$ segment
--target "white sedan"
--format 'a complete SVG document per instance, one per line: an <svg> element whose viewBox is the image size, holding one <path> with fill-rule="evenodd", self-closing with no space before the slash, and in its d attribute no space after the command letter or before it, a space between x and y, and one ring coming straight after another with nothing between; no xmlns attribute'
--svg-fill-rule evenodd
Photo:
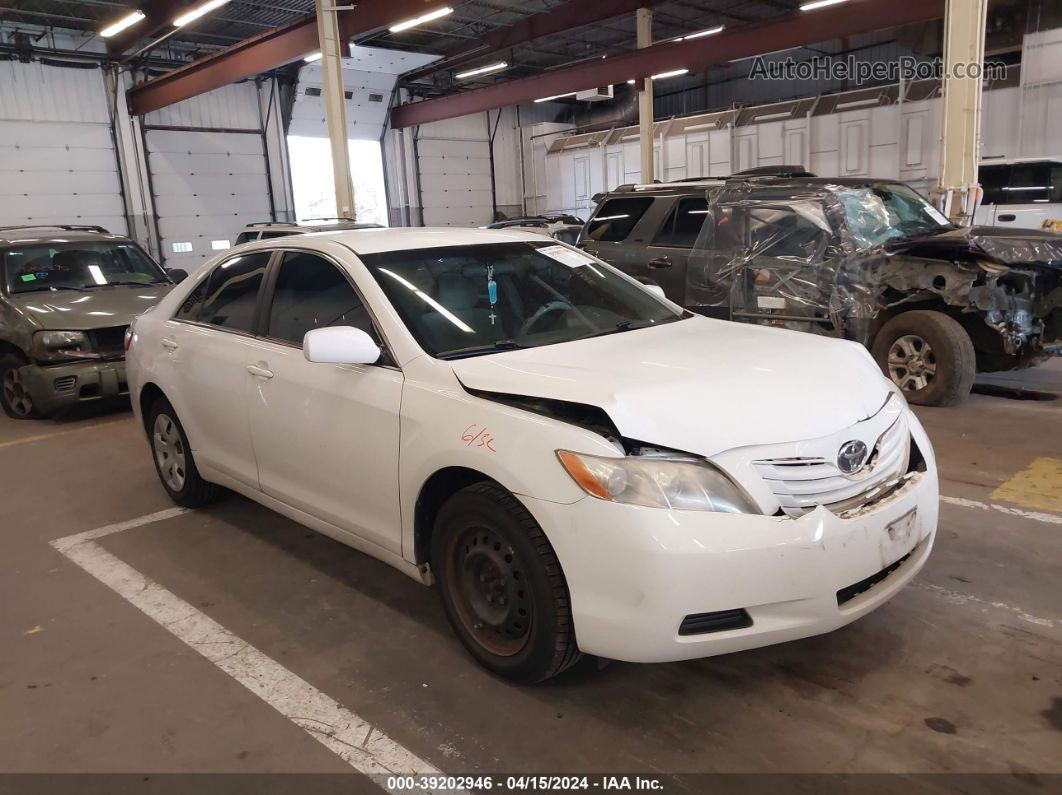
<svg viewBox="0 0 1062 795"><path fill-rule="evenodd" d="M478 661L497 674L528 683L558 674L585 653L626 661L675 661L746 649L831 631L879 607L911 580L929 556L937 525L938 489L933 450L919 422L861 345L794 332L709 319L685 312L594 257L527 232L445 229L383 229L314 234L242 245L212 261L137 320L128 338L129 385L164 489L182 506L201 506L228 488L392 565L424 584L436 583L455 633Z"/></svg>

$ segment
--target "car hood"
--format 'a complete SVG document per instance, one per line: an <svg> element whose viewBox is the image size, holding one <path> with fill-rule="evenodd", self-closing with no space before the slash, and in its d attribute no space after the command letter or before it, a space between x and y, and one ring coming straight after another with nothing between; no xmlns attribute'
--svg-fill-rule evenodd
<svg viewBox="0 0 1062 795"><path fill-rule="evenodd" d="M884 378L866 351L855 343L795 332L696 317L664 325L572 342L458 360L449 363L464 386L481 391L556 399L604 408L623 437L707 456L739 447L819 438L872 416L883 406L890 394Z"/></svg>
<svg viewBox="0 0 1062 795"><path fill-rule="evenodd" d="M967 252L986 256L1002 264L1011 266L1026 265L1039 265L1057 269L1062 268L1062 235L1050 231L986 226L975 226L958 228L939 234L909 239L889 247L890 252L924 254L935 257L946 256L951 253Z"/></svg>
<svg viewBox="0 0 1062 795"><path fill-rule="evenodd" d="M9 300L44 329L82 330L129 325L134 317L148 309L162 299L173 286L167 283L159 285L98 287L82 291L66 290L44 291L9 295Z"/></svg>

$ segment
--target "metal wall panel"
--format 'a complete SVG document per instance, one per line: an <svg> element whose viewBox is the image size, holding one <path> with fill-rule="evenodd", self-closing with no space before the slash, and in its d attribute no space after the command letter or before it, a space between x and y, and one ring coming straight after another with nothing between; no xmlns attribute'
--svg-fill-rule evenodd
<svg viewBox="0 0 1062 795"><path fill-rule="evenodd" d="M0 225L27 223L68 223L100 225L118 234L128 231L109 119L103 75L100 70L70 69L9 61L0 63Z"/></svg>
<svg viewBox="0 0 1062 795"><path fill-rule="evenodd" d="M494 198L491 189L491 155L486 113L421 126L417 138L417 159L423 220L425 226L481 226L493 221Z"/></svg>
<svg viewBox="0 0 1062 795"><path fill-rule="evenodd" d="M160 109L145 115L142 122L147 126L171 126L224 129L260 130L261 122L258 107L258 92L254 82L249 81L223 87Z"/></svg>

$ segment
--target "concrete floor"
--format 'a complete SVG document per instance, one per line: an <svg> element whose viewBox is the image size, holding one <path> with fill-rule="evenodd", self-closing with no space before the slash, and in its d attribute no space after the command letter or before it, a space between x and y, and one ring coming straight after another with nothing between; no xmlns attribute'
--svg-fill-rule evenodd
<svg viewBox="0 0 1062 795"><path fill-rule="evenodd" d="M522 689L494 679L474 665L451 634L434 593L384 565L241 499L233 496L217 506L104 538L101 546L153 579L447 773L496 772L967 772L1062 773L1062 525L1051 519L945 502L937 548L920 577L880 611L830 635L719 658L669 665L585 665L549 685ZM48 545L50 540L171 507L151 467L145 440L127 410L100 410L50 422L0 421L0 649L0 772L350 772L340 758ZM919 409L937 450L945 496L988 504L994 489L1039 458L1062 459L1062 403L976 395L958 409ZM1013 382L1062 393L1062 360Z"/></svg>

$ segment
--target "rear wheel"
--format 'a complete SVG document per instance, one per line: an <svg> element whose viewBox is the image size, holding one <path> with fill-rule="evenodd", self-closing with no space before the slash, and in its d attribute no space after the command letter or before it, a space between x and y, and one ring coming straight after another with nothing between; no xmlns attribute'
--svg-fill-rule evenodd
<svg viewBox="0 0 1062 795"><path fill-rule="evenodd" d="M148 418L148 427L156 470L162 484L173 501L182 506L192 508L203 506L217 500L224 492L221 487L206 481L199 475L186 435L171 405L163 398L159 398L153 405Z"/></svg>
<svg viewBox="0 0 1062 795"><path fill-rule="evenodd" d="M0 357L0 403L6 415L15 419L35 419L43 416L37 409L25 383L22 377L20 370L27 362L16 355L11 354Z"/></svg>
<svg viewBox="0 0 1062 795"><path fill-rule="evenodd" d="M576 643L566 582L555 554L539 525L516 498L494 483L479 483L459 491L444 504L436 519L432 540L432 562L446 614L456 634L474 657L490 671L516 682L531 683L546 680L573 665L581 656Z"/></svg>
<svg viewBox="0 0 1062 795"><path fill-rule="evenodd" d="M933 310L913 310L892 318L880 329L873 342L873 355L885 374L901 388L909 401L916 404L934 406L947 406L959 404L970 392L976 372L976 354L971 339L963 327L948 315Z"/></svg>

